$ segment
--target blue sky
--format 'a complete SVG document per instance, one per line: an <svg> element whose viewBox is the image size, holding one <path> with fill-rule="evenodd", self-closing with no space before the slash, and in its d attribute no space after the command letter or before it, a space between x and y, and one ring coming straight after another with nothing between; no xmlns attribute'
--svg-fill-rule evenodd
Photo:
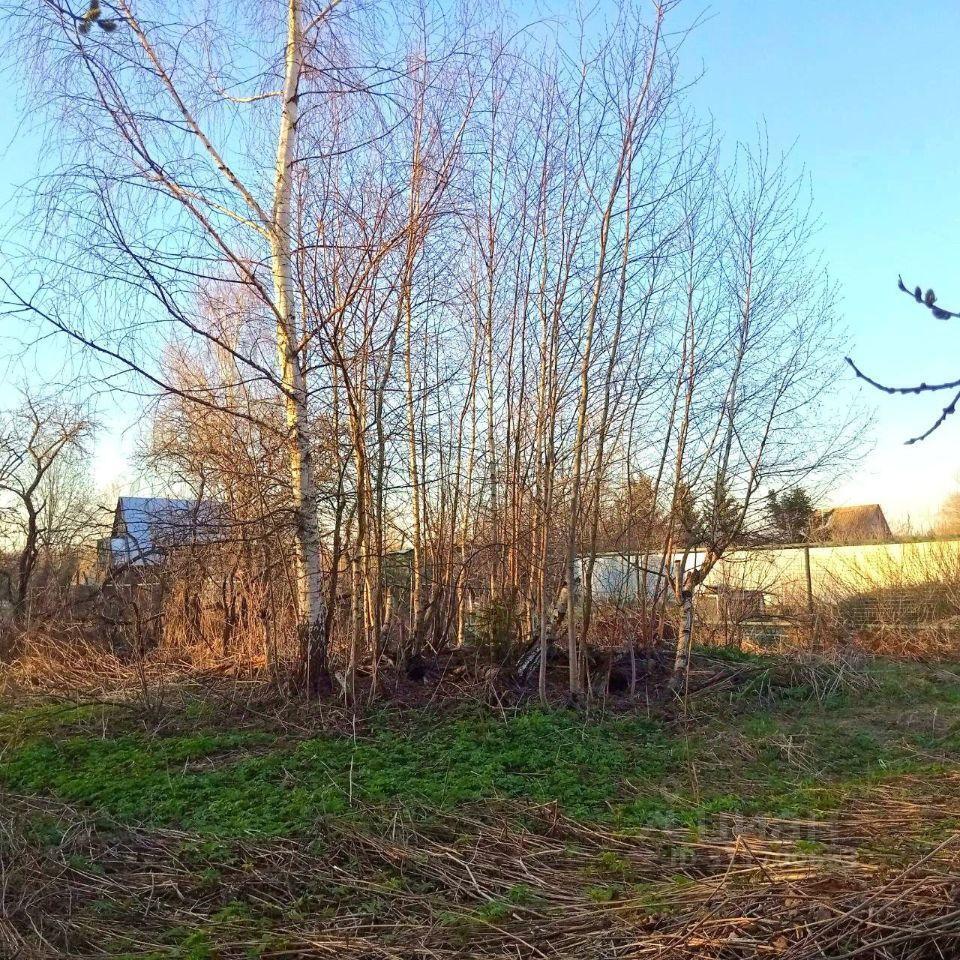
<svg viewBox="0 0 960 960"><path fill-rule="evenodd" d="M701 67L706 73L690 94L699 109L711 113L725 141L754 140L758 121L766 124L772 147L791 150L793 159L809 173L822 225L818 238L828 267L842 288L841 310L853 341L852 354L861 366L881 380L900 383L960 378L960 326L936 321L895 289L898 272L909 285L933 286L944 306L960 302L960 128L956 116L960 79L954 60L960 32L960 4L953 0L925 0L921 3L858 0L836 3L808 0L720 0L711 6L682 8L688 18L703 10L707 18L687 40L683 53L684 68L691 77ZM837 502L879 501L893 518L924 521L946 493L960 484L960 416L922 444L905 448L902 441L926 428L946 402L936 395L897 398L866 392L864 398L878 409L872 451L835 494ZM853 399L859 388L851 382L848 395Z"/></svg>
<svg viewBox="0 0 960 960"><path fill-rule="evenodd" d="M705 17L685 43L680 61L688 79L705 72L689 94L698 111L714 117L717 132L729 148L738 140L755 141L758 123L765 123L774 150L790 150L796 167L808 172L822 224L818 239L831 274L842 286L841 312L852 337L852 354L866 371L895 384L960 377L960 326L937 321L895 290L898 272L911 285L933 286L944 305L960 309L960 174L960 126L954 116L960 88L954 53L960 34L960 4L955 0L926 0L922 3L856 0L840 3L806 0L719 0L711 6L688 0L676 14L681 24ZM938 396L891 398L861 388L850 380L837 402L854 402L858 395L877 408L872 449L833 496L837 503L880 501L893 520L924 523L960 478L960 415L923 444L907 448L902 441L929 426L943 404ZM42 163L42 142L18 126L20 105L5 97L0 106L0 202L10 207L17 185L27 181ZM115 429L104 432L96 456L97 481L137 485L134 478L122 476L124 450L129 441ZM0 378L25 371L7 327L0 334ZM45 351L45 369L57 369L62 351ZM115 428L124 420L113 412L108 422Z"/></svg>

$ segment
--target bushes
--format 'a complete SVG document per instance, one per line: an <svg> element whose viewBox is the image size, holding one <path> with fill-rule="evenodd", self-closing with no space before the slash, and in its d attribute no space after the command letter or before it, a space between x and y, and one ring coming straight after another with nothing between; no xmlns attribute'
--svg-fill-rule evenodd
<svg viewBox="0 0 960 960"><path fill-rule="evenodd" d="M508 599L497 599L475 608L468 627L468 637L491 662L501 664L513 659L523 641L522 621L520 612L516 604Z"/></svg>

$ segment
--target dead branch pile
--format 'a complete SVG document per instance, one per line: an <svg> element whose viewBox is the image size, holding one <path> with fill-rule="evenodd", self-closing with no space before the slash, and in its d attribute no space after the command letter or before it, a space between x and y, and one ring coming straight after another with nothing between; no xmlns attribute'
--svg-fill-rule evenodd
<svg viewBox="0 0 960 960"><path fill-rule="evenodd" d="M157 650L151 656L131 661L123 659L95 644L38 644L7 667L0 681L0 693L8 699L90 699L137 704L154 710L175 705L184 695L209 699L221 710L253 710L254 714L288 714L293 707L302 722L306 719L302 702L288 698L271 683L264 664L240 663L228 657L210 661L204 669L185 657L170 657ZM591 701L622 709L655 705L670 714L682 697L754 698L771 702L784 698L825 700L836 694L861 691L876 685L877 677L865 668L866 660L849 652L769 656L762 660L732 659L708 648L693 654L686 685L680 692L670 687L670 647L636 651L631 661L630 651L590 651L585 663ZM491 659L483 650L464 646L432 657L424 654L397 663L385 657L381 672L381 692L395 705L477 702L515 705L536 697L536 647L532 648L531 670ZM549 653L546 691L550 702L567 703L565 651L556 646ZM352 709L339 697L308 713L312 716L352 715ZM369 684L369 676L360 672L358 690ZM629 694L631 675L635 681L634 695Z"/></svg>

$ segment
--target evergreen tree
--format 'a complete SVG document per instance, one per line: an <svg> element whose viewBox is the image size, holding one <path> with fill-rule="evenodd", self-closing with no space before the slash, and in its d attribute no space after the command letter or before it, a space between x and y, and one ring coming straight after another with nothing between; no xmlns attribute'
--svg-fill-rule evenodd
<svg viewBox="0 0 960 960"><path fill-rule="evenodd" d="M739 536L742 506L731 493L727 481L723 478L718 478L708 500L704 505L699 515L699 539L706 545L728 545Z"/></svg>
<svg viewBox="0 0 960 960"><path fill-rule="evenodd" d="M629 485L623 484L610 489L601 507L600 527L601 533L600 542L604 550L624 550L631 551L651 549L658 540L663 517L655 502L653 481L647 474L639 473Z"/></svg>
<svg viewBox="0 0 960 960"><path fill-rule="evenodd" d="M772 490L768 495L767 511L776 539L788 543L799 543L809 541L815 513L810 496L804 488L798 487L782 494Z"/></svg>
<svg viewBox="0 0 960 960"><path fill-rule="evenodd" d="M677 537L682 546L695 546L702 537L702 529L693 493L689 485L679 480L674 494L673 513Z"/></svg>

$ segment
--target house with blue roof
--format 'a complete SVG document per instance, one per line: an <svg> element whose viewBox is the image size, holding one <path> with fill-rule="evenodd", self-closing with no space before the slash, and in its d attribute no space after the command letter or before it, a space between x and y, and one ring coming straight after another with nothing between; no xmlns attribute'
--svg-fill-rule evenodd
<svg viewBox="0 0 960 960"><path fill-rule="evenodd" d="M220 512L215 504L209 501L155 497L125 497L118 498L110 535L98 544L98 564L104 574L135 568L143 568L162 564L171 550L209 542L214 539Z"/></svg>

